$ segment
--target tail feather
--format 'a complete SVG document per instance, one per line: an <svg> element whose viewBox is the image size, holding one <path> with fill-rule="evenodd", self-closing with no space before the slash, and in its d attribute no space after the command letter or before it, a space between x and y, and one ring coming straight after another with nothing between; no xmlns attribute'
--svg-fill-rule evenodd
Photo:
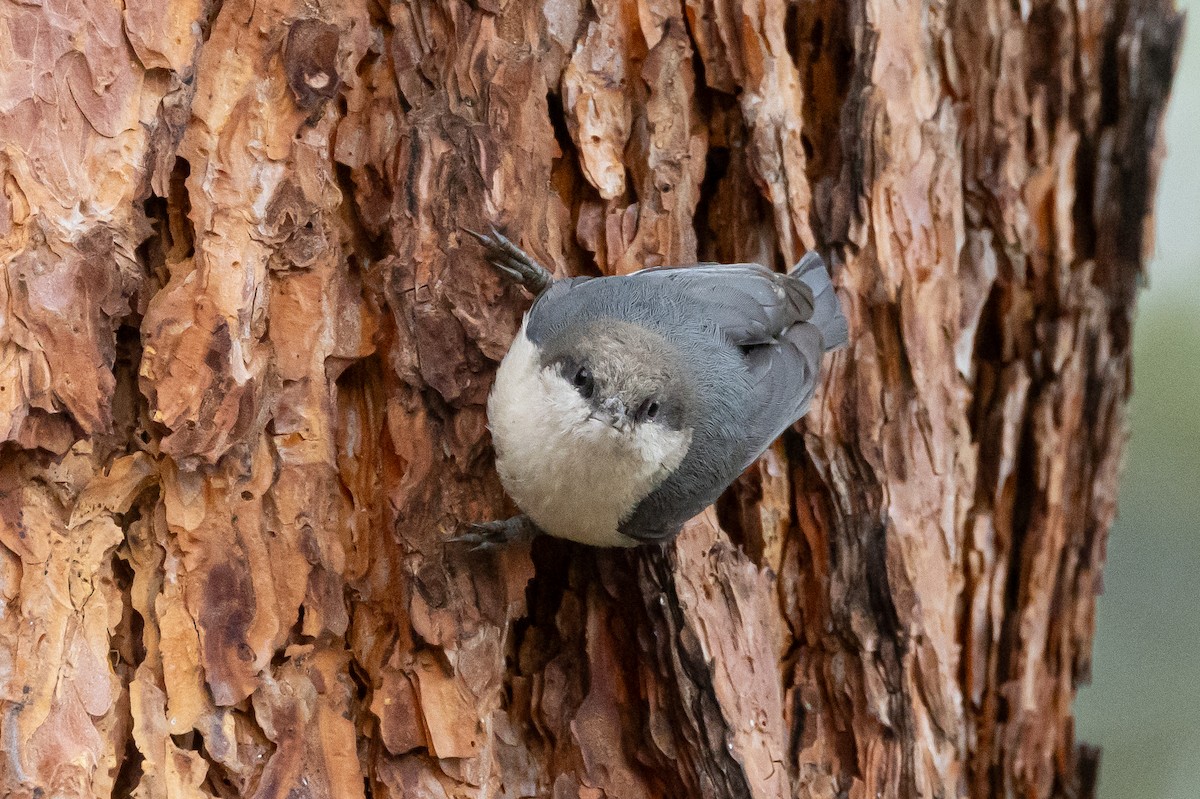
<svg viewBox="0 0 1200 799"><path fill-rule="evenodd" d="M848 323L841 310L839 301L826 266L820 255L814 251L807 252L789 274L805 283L811 289L814 300L814 311L808 322L819 330L825 351L836 349L846 344L849 336Z"/></svg>

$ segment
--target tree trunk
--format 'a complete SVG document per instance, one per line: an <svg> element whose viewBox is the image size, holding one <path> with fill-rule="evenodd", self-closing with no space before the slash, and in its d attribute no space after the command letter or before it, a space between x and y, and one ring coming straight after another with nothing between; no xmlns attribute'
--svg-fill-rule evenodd
<svg viewBox="0 0 1200 799"><path fill-rule="evenodd" d="M87 0L63 4L0 4L0 591L0 786L8 797L855 797L1089 797L1098 753L1073 741L1071 700L1088 671L1093 614L1122 451L1134 301L1148 247L1161 118L1182 25L1169 0L981 2L571 0L381 3L281 0ZM701 260L756 261L783 269L811 247L830 254L852 341L830 360L812 412L666 550L599 551L552 540L476 554L442 544L462 523L512 513L494 474L483 402L528 298L493 275L461 228L497 224L560 274L599 274Z"/></svg>

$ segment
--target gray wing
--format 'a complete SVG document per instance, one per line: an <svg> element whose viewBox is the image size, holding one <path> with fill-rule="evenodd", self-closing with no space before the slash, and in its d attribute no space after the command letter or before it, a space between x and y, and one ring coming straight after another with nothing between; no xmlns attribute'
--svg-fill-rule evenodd
<svg viewBox="0 0 1200 799"><path fill-rule="evenodd" d="M621 532L642 542L663 542L676 535L683 524L713 502L767 447L807 411L816 387L823 351L844 344L846 323L822 260L810 253L788 277L756 267L702 267L661 276L681 287L698 310L703 309L732 348L698 355L714 368L705 371L705 418L717 421L694 430L692 446L680 467L638 505L622 525Z"/></svg>
<svg viewBox="0 0 1200 799"><path fill-rule="evenodd" d="M791 326L780 338L740 353L741 374L731 369L721 386L709 384L708 413L717 415L717 423L695 428L691 447L678 469L636 506L630 516L621 523L620 532L644 543L664 542L675 536L685 522L716 501L722 492L789 427L807 411L816 386L823 349L818 328L805 322Z"/></svg>
<svg viewBox="0 0 1200 799"><path fill-rule="evenodd" d="M814 310L812 290L806 283L752 264L651 268L629 275L556 281L538 300L530 311L529 336L535 341L602 316L651 326L666 334L703 327L716 330L734 346L749 347L774 341L788 326L809 318Z"/></svg>
<svg viewBox="0 0 1200 799"><path fill-rule="evenodd" d="M703 313L725 340L739 349L748 377L746 384L734 383L745 392L737 401L743 411L736 416L742 421L750 454L737 470L739 474L776 438L807 411L815 389L823 353L846 344L849 329L823 259L815 252L808 252L787 276L753 264L696 266L688 268L646 270L636 274L674 287L695 312ZM715 375L717 382L725 383L727 375Z"/></svg>
<svg viewBox="0 0 1200 799"><path fill-rule="evenodd" d="M823 352L822 331L808 322L818 310L829 316L830 308L816 308L812 282L799 277L820 275L828 286L828 275L819 256L811 252L790 275L781 275L754 264L706 265L686 268L644 270L631 276L663 283L665 292L682 297L691 309L714 326L724 340L738 349L741 364L728 363L707 382L706 391L711 394L724 385L738 395L730 399L737 404L728 411L738 423L735 435L743 447L723 447L721 451L731 451L735 478L784 431L805 413L812 398ZM820 299L833 298L832 312L845 323L832 290ZM730 372L744 368L744 380L730 381ZM720 437L720 431L709 431L709 437Z"/></svg>
<svg viewBox="0 0 1200 799"><path fill-rule="evenodd" d="M787 327L811 317L814 309L814 300L811 288L805 283L754 264L704 264L685 268L662 268L646 269L628 276L658 290L677 295L697 314L701 314L736 346L750 346L767 343L777 338Z"/></svg>

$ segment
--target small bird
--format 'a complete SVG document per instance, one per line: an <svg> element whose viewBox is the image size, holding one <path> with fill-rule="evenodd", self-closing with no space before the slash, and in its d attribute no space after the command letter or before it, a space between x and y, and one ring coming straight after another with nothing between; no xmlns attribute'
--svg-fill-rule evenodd
<svg viewBox="0 0 1200 799"><path fill-rule="evenodd" d="M625 276L556 278L495 228L488 235L466 230L484 245L491 265L537 296L498 371L486 406L500 480L523 514L507 520L477 524L453 540L485 546L541 533L596 546L623 547L671 541L687 521L713 502L779 436L807 411L817 383L823 354L847 343L848 326L821 256L809 251L787 276L753 264L648 268Z"/></svg>

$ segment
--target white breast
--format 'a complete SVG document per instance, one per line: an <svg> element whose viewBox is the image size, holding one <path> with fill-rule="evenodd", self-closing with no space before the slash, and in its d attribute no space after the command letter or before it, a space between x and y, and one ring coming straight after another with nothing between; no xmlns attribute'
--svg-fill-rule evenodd
<svg viewBox="0 0 1200 799"><path fill-rule="evenodd" d="M680 463L690 444L690 432L673 431L656 424L640 424L624 434L591 417L591 407L567 381L551 368L542 368L536 349L527 337L524 324L499 368L488 403L488 415L497 457L496 464L501 481L514 501L543 531L555 536L597 546L628 546L638 543L618 532L618 524Z"/></svg>

